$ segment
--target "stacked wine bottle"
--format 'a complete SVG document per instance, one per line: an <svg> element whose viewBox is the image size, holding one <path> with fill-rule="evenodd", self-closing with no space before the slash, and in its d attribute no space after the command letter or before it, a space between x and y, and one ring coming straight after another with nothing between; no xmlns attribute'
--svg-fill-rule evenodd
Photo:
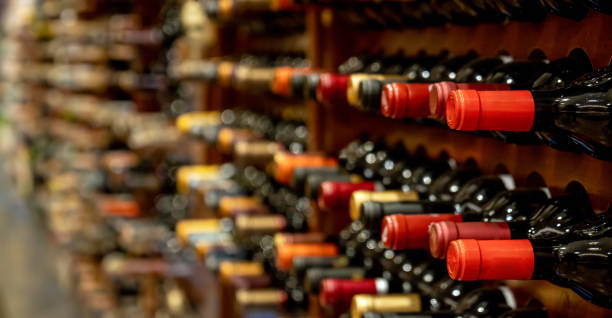
<svg viewBox="0 0 612 318"><path fill-rule="evenodd" d="M608 267L612 240L609 229L610 213L594 213L584 187L574 181L565 189L549 189L537 173L519 182L506 173L482 176L474 162L459 164L444 154L432 159L421 148L411 154L400 144L390 148L384 144L363 139L347 145L336 158L312 153L292 153L277 147L269 147L265 159L250 161L247 149L252 141L234 145L232 152L242 158L232 166L231 177L209 167L181 167L177 182L188 185L182 190L202 198L208 219L190 219L177 222L176 235L186 248L195 248L211 270L217 271L222 287L223 307L227 315L339 316L346 313L353 317L452 317L459 315L478 317L546 317L546 311L535 301L525 308L517 308L511 292L500 280L545 279L572 290L589 301L603 307L610 307ZM212 115L201 113L182 116L183 131L197 131L216 126L199 123L192 118ZM215 173L200 173L212 169Z"/></svg>

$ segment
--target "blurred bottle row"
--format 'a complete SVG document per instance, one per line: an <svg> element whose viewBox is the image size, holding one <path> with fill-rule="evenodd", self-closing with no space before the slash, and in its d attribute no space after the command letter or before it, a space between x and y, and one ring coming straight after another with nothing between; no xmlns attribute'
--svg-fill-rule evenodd
<svg viewBox="0 0 612 318"><path fill-rule="evenodd" d="M387 1L307 0L203 0L203 6L206 13L212 19L226 20L234 18L242 18L272 13L298 11L311 7L329 7L335 9L335 13L341 21L356 25L371 27L396 28L441 25L448 23L467 25L473 25L479 23L501 23L508 20L527 21L534 21L538 22L544 20L548 14L554 14L566 18L580 20L584 18L590 9L609 14L612 13L612 7L606 1L562 0L511 1L507 0L482 1L472 0L427 0L409 1L395 0Z"/></svg>

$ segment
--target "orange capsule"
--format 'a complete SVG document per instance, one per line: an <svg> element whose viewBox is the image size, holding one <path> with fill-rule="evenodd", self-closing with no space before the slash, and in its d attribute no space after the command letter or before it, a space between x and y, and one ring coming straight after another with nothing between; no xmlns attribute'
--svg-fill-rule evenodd
<svg viewBox="0 0 612 318"><path fill-rule="evenodd" d="M288 244L277 246L277 255L276 264L278 269L286 271L290 270L293 263L293 259L297 257L320 256L334 256L338 255L338 248L335 244L329 243L322 243L318 244Z"/></svg>

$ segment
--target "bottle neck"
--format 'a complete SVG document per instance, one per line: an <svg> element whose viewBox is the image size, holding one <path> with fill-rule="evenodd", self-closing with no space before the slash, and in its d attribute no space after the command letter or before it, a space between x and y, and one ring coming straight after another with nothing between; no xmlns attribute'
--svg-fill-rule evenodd
<svg viewBox="0 0 612 318"><path fill-rule="evenodd" d="M570 87L566 89L551 91L535 91L531 92L535 103L535 119L532 130L541 131L550 130L558 119L567 120L583 117L592 120L608 120L612 114L612 95L607 91L600 92L595 89L591 90L587 90L582 87Z"/></svg>
<svg viewBox="0 0 612 318"><path fill-rule="evenodd" d="M533 251L534 259L534 267L533 274L531 279L541 280L544 279L549 279L553 278L554 273L554 269L557 263L557 259L555 258L555 254L559 248L551 245L548 245L535 242L532 242Z"/></svg>
<svg viewBox="0 0 612 318"><path fill-rule="evenodd" d="M386 216L397 214L402 214L406 215L415 214L433 213L446 214L455 212L454 205L450 202L410 201L384 202L377 202L371 201L369 202L363 202L361 209L361 220L365 228L375 233L380 232L383 218Z"/></svg>
<svg viewBox="0 0 612 318"><path fill-rule="evenodd" d="M507 224L510 230L510 233L511 239L524 239L528 237L528 233L529 225L528 221L516 221L514 222L507 222Z"/></svg>
<svg viewBox="0 0 612 318"><path fill-rule="evenodd" d="M455 212L455 208L452 202L444 202L416 201L406 201L404 202L391 202L382 204L382 211L383 217L386 216L396 214L403 214L407 215L412 214L443 213L451 213Z"/></svg>

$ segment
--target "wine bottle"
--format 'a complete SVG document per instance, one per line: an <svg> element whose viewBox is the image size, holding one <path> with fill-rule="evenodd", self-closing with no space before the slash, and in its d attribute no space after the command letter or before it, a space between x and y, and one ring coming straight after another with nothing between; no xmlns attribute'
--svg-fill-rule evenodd
<svg viewBox="0 0 612 318"><path fill-rule="evenodd" d="M298 257L294 258L291 271L291 276L294 277L301 285L306 277L307 271L312 268L343 268L348 267L350 261L348 257L344 255L338 256L310 257Z"/></svg>
<svg viewBox="0 0 612 318"><path fill-rule="evenodd" d="M291 186L295 193L303 193L305 189L306 182L309 177L314 175L329 176L335 176L343 174L339 167L335 166L325 166L321 167L300 167L294 168L291 178Z"/></svg>
<svg viewBox="0 0 612 318"><path fill-rule="evenodd" d="M443 82L437 83L432 86L429 102L430 109L430 113L433 117L441 119L445 117L446 104L451 91L459 89L488 90L487 91L518 89L523 89L527 87L531 87L533 83L543 76L545 69L561 71L556 67L551 67L539 61L518 61L500 65L486 73L484 79L481 74L480 81L473 83L469 83L457 80L458 84L451 82ZM557 63L554 65L565 64L563 63ZM461 88L463 87L472 87L470 88Z"/></svg>
<svg viewBox="0 0 612 318"><path fill-rule="evenodd" d="M379 182L369 181L355 182L357 183L349 182L342 182L326 181L321 184L318 199L318 205L322 210L331 211L335 213L349 213L349 204L352 193L359 190L374 191L381 191L385 189Z"/></svg>
<svg viewBox="0 0 612 318"><path fill-rule="evenodd" d="M350 318L361 318L367 312L376 312L380 313L387 312L400 312L404 313L415 312L421 312L423 306L421 297L417 294L400 294L378 295L359 294L352 297L350 308Z"/></svg>
<svg viewBox="0 0 612 318"><path fill-rule="evenodd" d="M377 111L381 111L381 98L386 84L411 82L418 83L428 83L432 81L432 74L434 67L438 66L437 71L438 76L444 76L447 64L451 67L458 59L446 59L448 52L443 52L438 55L430 55L420 52L415 59L406 61L406 65L413 63L405 69L401 77L391 78L366 79L359 83L358 94L358 99L362 108L368 110ZM425 84L414 84L415 89L428 88L429 86ZM436 65L441 62L441 65ZM461 60L463 57L459 57Z"/></svg>
<svg viewBox="0 0 612 318"><path fill-rule="evenodd" d="M455 212L455 205L451 202L443 201L439 202L423 201L408 201L386 202L367 201L361 205L360 214L360 220L365 228L375 233L380 233L383 218L390 215L410 215L415 214L446 213L450 214Z"/></svg>
<svg viewBox="0 0 612 318"><path fill-rule="evenodd" d="M365 269L360 267L351 267L329 268L320 268L314 267L306 270L306 274L304 280L305 291L313 295L319 295L322 282L327 279L363 279L367 273Z"/></svg>
<svg viewBox="0 0 612 318"><path fill-rule="evenodd" d="M440 119L444 119L445 103L451 90L455 90L465 85L473 87L477 90L495 90L510 89L506 84L489 84L485 83L486 76L494 70L499 65L509 62L511 58L507 56L492 58L481 58L473 60L462 67L458 72L454 81L442 81L432 84L429 101L430 116Z"/></svg>
<svg viewBox="0 0 612 318"><path fill-rule="evenodd" d="M581 240L560 244L554 244L554 242L522 240L485 240L463 239L454 241L450 244L447 256L447 263L449 274L453 279L464 280L486 280L509 279L527 280L532 279L546 279L562 286L570 288L583 298L597 305L608 308L612 308L612 295L608 287L612 280L608 269L612 252L612 237L602 237L597 239Z"/></svg>
<svg viewBox="0 0 612 318"><path fill-rule="evenodd" d="M374 201L379 203L386 202L411 201L415 201L418 200L418 194L415 192L405 192L398 190L390 190L377 192L364 190L357 190L351 194L349 205L349 212L351 219L356 220L360 219L362 204L365 202Z"/></svg>
<svg viewBox="0 0 612 318"><path fill-rule="evenodd" d="M316 99L320 102L331 106L347 104L346 95L350 74L357 73L363 71L371 64L377 60L373 55L363 55L361 56L355 56L350 58L338 67L338 73L323 73L319 74L316 90Z"/></svg>
<svg viewBox="0 0 612 318"><path fill-rule="evenodd" d="M436 222L431 224L429 228L429 245L432 256L439 258L444 258L446 253L446 247L451 241L461 238L488 239L500 239L523 238L527 235L526 220L542 206L549 197L547 189L528 189L527 188L508 191L500 192L482 207L482 219L486 222Z"/></svg>
<svg viewBox="0 0 612 318"><path fill-rule="evenodd" d="M416 59L407 59L402 57L400 52L398 56L393 56L389 58L385 58L379 61L372 63L365 68L363 73L353 74L350 76L346 93L349 105L362 109L368 109L361 102L363 94L366 92L362 90L361 82L368 80L374 80L382 82L393 81L402 81L406 80L406 77L401 75L402 71L406 68L406 65L410 65L414 63Z"/></svg>
<svg viewBox="0 0 612 318"><path fill-rule="evenodd" d="M365 278L360 280L346 279L326 279L321 282L319 298L321 306L326 306L348 308L354 295L361 294L374 295L394 293L402 293L406 292L401 281L397 280L389 280L382 278Z"/></svg>
<svg viewBox="0 0 612 318"><path fill-rule="evenodd" d="M275 172L275 180L280 183L288 185L291 181L291 177L294 169L298 167L324 167L322 166L330 167L337 166L337 162L336 159L316 154L305 154L295 155L288 153L278 153L274 156Z"/></svg>
<svg viewBox="0 0 612 318"><path fill-rule="evenodd" d="M485 176L474 179L464 185L457 193L454 198L454 201L456 213L440 214L398 215L392 215L384 217L381 230L383 242L386 247L396 249L429 249L429 241L428 228L431 223L441 221L460 221L478 220L482 211L482 206L499 192L510 189L514 189L514 182L511 176L507 175L500 175L498 176Z"/></svg>
<svg viewBox="0 0 612 318"><path fill-rule="evenodd" d="M291 270L294 258L298 257L313 256L334 256L338 255L338 248L335 244L329 243L320 243L318 244L286 244L277 247L276 254L276 267L280 270L285 271L289 271Z"/></svg>
<svg viewBox="0 0 612 318"><path fill-rule="evenodd" d="M430 75L427 81L421 82L415 81L409 84L395 83L386 84L383 88L380 101L380 110L384 116L394 118L416 118L429 116L429 102L431 86L429 83L443 81L454 81L460 69L466 64L476 58L476 54L472 52L465 55L449 58L432 67Z"/></svg>
<svg viewBox="0 0 612 318"><path fill-rule="evenodd" d="M565 133L569 139L589 155L606 160L612 159L609 142L610 138L609 133L603 128L610 112L610 104L612 100L608 93L610 88L612 68L607 67L586 75L576 80L565 89L550 91L525 91L481 92L470 90L459 90L451 93L447 109L447 122L452 129L463 130L539 131L552 131L557 130ZM507 116L511 108L513 115L511 121ZM492 107L493 98L495 100L494 107Z"/></svg>

